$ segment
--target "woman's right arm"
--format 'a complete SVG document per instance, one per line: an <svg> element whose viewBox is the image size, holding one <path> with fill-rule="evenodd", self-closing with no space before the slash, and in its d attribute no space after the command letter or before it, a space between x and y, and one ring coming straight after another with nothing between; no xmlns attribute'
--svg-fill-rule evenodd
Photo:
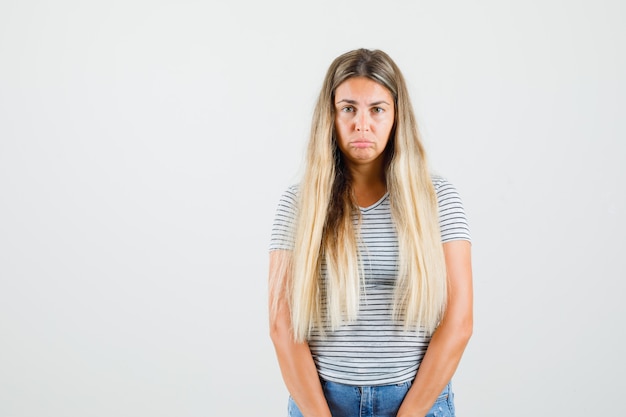
<svg viewBox="0 0 626 417"><path fill-rule="evenodd" d="M270 299L270 334L275 350L283 379L288 391L302 413L306 417L332 417L327 403L323 393L319 377L308 344L295 342L292 333L290 312L286 294L286 284L289 279L289 270L286 266L290 251L278 250L270 251L269 277Z"/></svg>

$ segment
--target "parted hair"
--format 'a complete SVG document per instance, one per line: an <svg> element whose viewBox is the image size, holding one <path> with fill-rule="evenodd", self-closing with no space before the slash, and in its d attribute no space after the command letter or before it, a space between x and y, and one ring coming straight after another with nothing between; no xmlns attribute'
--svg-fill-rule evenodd
<svg viewBox="0 0 626 417"><path fill-rule="evenodd" d="M334 95L338 86L351 77L367 77L388 89L395 101L395 120L385 152L385 176L393 221L397 231L399 252L397 281L395 287L394 316L403 321L406 329L415 328L431 333L435 330L445 309L447 294L446 272L438 219L437 199L404 77L394 61L382 50L357 49L343 54L334 59L327 71L314 111L303 177L300 183L295 229L295 246L290 256L284 258L287 281L281 286L289 302L293 334L296 341L306 341L314 328L323 334L329 329L334 329L357 318L363 285L363 270L358 250L360 212L352 192L351 179L338 146L336 137ZM323 261L326 265L326 274L322 277L321 268Z"/></svg>

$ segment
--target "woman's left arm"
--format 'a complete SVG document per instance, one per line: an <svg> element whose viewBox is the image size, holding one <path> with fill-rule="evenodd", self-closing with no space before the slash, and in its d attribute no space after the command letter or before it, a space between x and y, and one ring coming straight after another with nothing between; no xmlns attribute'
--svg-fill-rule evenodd
<svg viewBox="0 0 626 417"><path fill-rule="evenodd" d="M466 346L471 336L473 327L473 301L471 255L471 245L469 241L460 240L443 243L448 279L448 304L442 320L432 337L428 348L419 368L415 379L398 412L397 417L424 417L432 407L436 399L451 379L456 370Z"/></svg>

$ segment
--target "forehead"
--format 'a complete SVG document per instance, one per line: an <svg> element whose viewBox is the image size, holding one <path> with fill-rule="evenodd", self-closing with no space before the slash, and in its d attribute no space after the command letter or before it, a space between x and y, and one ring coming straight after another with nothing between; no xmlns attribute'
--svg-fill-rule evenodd
<svg viewBox="0 0 626 417"><path fill-rule="evenodd" d="M347 99L361 101L378 101L382 100L387 101L390 103L394 101L391 93L386 87L370 78L360 76L350 78L342 82L335 90L335 101L345 100Z"/></svg>

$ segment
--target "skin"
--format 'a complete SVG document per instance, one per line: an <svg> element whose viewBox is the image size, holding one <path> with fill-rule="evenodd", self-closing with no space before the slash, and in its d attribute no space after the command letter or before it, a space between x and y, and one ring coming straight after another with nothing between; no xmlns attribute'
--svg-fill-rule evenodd
<svg viewBox="0 0 626 417"><path fill-rule="evenodd" d="M296 403L304 417L332 417L322 389L319 377L307 342L295 343L291 328L291 321L288 303L285 296L281 296L278 302L278 310L275 316L270 322L270 336L273 343L284 382L291 396ZM270 253L270 288L275 282L283 283L280 294L285 294L284 284L288 279L281 270L279 266L284 258L290 256L288 251L277 250ZM274 301L270 298L270 304Z"/></svg>
<svg viewBox="0 0 626 417"><path fill-rule="evenodd" d="M448 280L448 304L442 321L433 335L428 348L419 368L415 379L397 414L397 417L424 417L455 372L472 333L473 323L473 302L471 256L471 244L467 241L452 241L443 244Z"/></svg>
<svg viewBox="0 0 626 417"><path fill-rule="evenodd" d="M384 153L395 119L395 100L387 88L369 78L361 77L355 77L347 80L338 86L335 92L335 125L338 146L344 157L345 162L352 175L353 190L358 203L362 207L367 207L380 199L386 191L384 167Z"/></svg>
<svg viewBox="0 0 626 417"><path fill-rule="evenodd" d="M364 77L355 77L347 80L338 86L335 92L335 122L338 144L351 175L354 194L360 206L367 207L380 199L386 191L384 167L384 153L395 119L395 110L393 96L383 85ZM470 243L466 241L454 241L443 244L448 280L448 305L442 321L433 335L416 377L398 412L397 417L424 417L454 373L472 333L473 307ZM318 374L307 343L295 343L292 335L289 309L286 297L280 296L278 303L278 313L270 320L270 335L274 345L282 375L288 390L305 417L332 417L322 390ZM284 284L290 278L278 267L284 258L289 256L289 251L273 251L270 255L270 285L284 285L279 293L285 295Z"/></svg>

